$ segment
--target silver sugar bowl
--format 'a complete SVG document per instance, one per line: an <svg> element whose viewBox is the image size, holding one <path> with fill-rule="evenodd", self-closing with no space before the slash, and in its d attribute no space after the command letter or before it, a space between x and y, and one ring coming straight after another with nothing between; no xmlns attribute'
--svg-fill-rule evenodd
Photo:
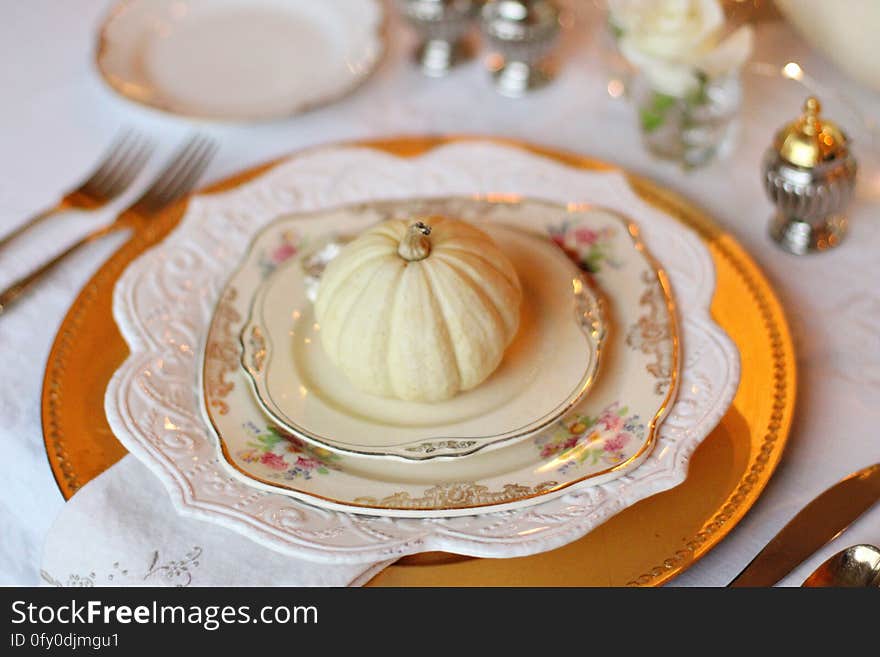
<svg viewBox="0 0 880 657"><path fill-rule="evenodd" d="M423 73L432 77L443 77L457 64L472 57L472 52L465 37L473 21L479 13L479 6L476 0L397 0L400 10L422 37L422 42L416 51L415 55Z"/></svg>
<svg viewBox="0 0 880 657"><path fill-rule="evenodd" d="M556 45L560 31L560 10L548 0L492 0L483 7L481 18L482 31L491 49L498 54L490 64L497 91L506 96L519 97L531 90L541 87L552 79L552 73L544 60Z"/></svg>
<svg viewBox="0 0 880 657"><path fill-rule="evenodd" d="M783 249L798 255L830 249L838 245L846 233L847 221L844 212L854 193L858 165L850 152L848 138L836 124L820 117L820 102L813 96L805 101L803 116L784 127L776 134L773 145L766 153L763 165L765 189L778 210L771 221L770 234Z"/></svg>

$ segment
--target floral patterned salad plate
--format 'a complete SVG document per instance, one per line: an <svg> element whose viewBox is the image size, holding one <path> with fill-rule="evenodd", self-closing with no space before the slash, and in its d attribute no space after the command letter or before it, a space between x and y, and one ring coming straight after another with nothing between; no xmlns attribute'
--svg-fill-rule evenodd
<svg viewBox="0 0 880 657"><path fill-rule="evenodd" d="M507 201L459 197L421 200L380 201L276 220L260 234L221 294L206 340L202 376L205 413L218 438L221 461L232 475L260 488L296 497L322 507L371 515L410 517L448 517L529 506L564 494L571 486L603 483L631 472L648 456L675 393L678 376L677 325L666 280L637 238L637 228L612 211L583 206L568 206L530 199ZM288 317L269 332L290 344L315 338L313 321L306 307L283 302L284 284L273 285L300 264L299 252L307 252L309 244L323 244L328 231L355 232L389 216L440 214L484 223L509 255L521 248L554 282L553 268L560 265L569 285L582 283L567 263L563 267L553 259L561 252L592 274L604 296L609 328L603 351L602 370L586 396L548 426L528 437L460 458L410 462L339 453L311 444L266 416L249 387L249 376L240 365L242 342L253 342L253 325L247 321L254 292L268 275L265 303L279 303ZM265 368L268 362L263 336L244 351L247 369ZM548 313L558 323L574 326L567 338L583 345L584 335L573 320L570 293L565 313ZM315 383L292 390L308 399ZM554 345L566 359L572 353L562 345ZM285 358L296 359L289 347L279 352ZM526 272L525 288L538 283ZM305 297L304 291L289 290L295 298ZM529 376L528 367L517 376ZM339 377L327 379L336 386Z"/></svg>
<svg viewBox="0 0 880 657"><path fill-rule="evenodd" d="M278 248L279 230L274 223L260 233L230 284L245 298L254 298L250 315L241 334L243 367L251 380L259 405L278 427L314 445L342 453L416 460L460 457L520 440L552 425L582 399L596 379L601 346L606 332L599 299L578 267L550 240L513 226L483 222L483 226L514 265L523 288L520 328L497 370L478 387L444 401L429 403L386 398L364 393L351 384L325 354L312 303L323 268L339 250L342 236L409 209L407 203L357 205L283 221L282 236L298 225L318 224L334 234L309 238L299 246L303 249L253 290L265 272L264 254ZM471 201L456 202L457 217L474 220L487 204Z"/></svg>

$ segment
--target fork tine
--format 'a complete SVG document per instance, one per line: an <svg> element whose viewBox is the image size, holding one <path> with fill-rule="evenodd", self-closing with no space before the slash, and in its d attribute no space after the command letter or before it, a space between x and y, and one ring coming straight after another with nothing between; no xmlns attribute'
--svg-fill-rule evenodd
<svg viewBox="0 0 880 657"><path fill-rule="evenodd" d="M193 150L197 147L201 140L201 136L196 135L183 144L168 160L164 168L159 175L135 203L134 205L154 207L161 198L165 188L169 185L185 163L191 156Z"/></svg>
<svg viewBox="0 0 880 657"><path fill-rule="evenodd" d="M149 210L155 210L165 205L175 198L174 193L180 193L181 181L190 178L193 167L203 160L206 149L213 143L208 138L201 136L195 136L178 152L166 169L147 191L139 202Z"/></svg>
<svg viewBox="0 0 880 657"><path fill-rule="evenodd" d="M107 196L109 190L122 173L121 169L128 161L138 146L140 140L135 136L129 136L120 145L110 158L102 165L100 171L87 182L88 191L97 196Z"/></svg>
<svg viewBox="0 0 880 657"><path fill-rule="evenodd" d="M191 141L189 145L190 147L184 155L178 159L177 166L171 174L166 179L161 187L156 190L157 194L163 197L167 195L167 191L189 166L194 159L198 157L199 152L203 149L204 145L207 141L206 137L197 134Z"/></svg>
<svg viewBox="0 0 880 657"><path fill-rule="evenodd" d="M166 196L165 203L173 202L192 189L212 159L217 149L216 144L210 140L206 140L198 153L194 155L187 169L181 172L175 180L173 185L166 191Z"/></svg>
<svg viewBox="0 0 880 657"><path fill-rule="evenodd" d="M103 158L98 166L80 187L80 190L91 193L95 193L100 189L107 177L113 173L116 169L120 160L130 147L132 140L137 136L131 129L126 129L118 135L107 149L105 150Z"/></svg>
<svg viewBox="0 0 880 657"><path fill-rule="evenodd" d="M116 174L105 185L105 196L112 198L123 192L140 172L153 151L153 142L148 139L138 139L124 160L119 163Z"/></svg>

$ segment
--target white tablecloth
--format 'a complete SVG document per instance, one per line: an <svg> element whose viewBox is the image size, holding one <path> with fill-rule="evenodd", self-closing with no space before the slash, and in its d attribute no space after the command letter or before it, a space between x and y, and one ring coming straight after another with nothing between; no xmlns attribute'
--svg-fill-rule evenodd
<svg viewBox="0 0 880 657"><path fill-rule="evenodd" d="M774 284L787 312L795 336L799 369L799 398L792 435L780 467L755 507L725 541L673 583L681 585L722 585L735 575L793 514L819 492L853 470L880 460L880 225L880 171L867 165L852 213L852 233L843 247L822 256L799 258L782 254L765 235L771 207L761 188L758 163L776 128L796 114L804 93L794 85L748 75L744 126L736 150L729 159L692 173L649 158L640 146L633 110L623 101L610 99L599 56L601 23L592 2L579 2L575 27L566 34L562 75L551 87L524 100L507 100L494 93L478 60L442 80L423 78L406 59L414 37L395 20L390 29L391 49L379 72L353 96L327 108L279 123L250 126L204 126L223 146L206 175L212 180L301 147L340 140L423 133L475 133L519 138L607 159L663 182L703 206L750 251ZM109 2L101 0L62 3L49 0L31 0L26 3L7 3L0 31L0 234L51 200L90 167L121 125L137 126L157 138L164 150L170 150L192 126L130 106L107 92L91 67L95 29ZM0 584L38 584L40 556L47 531L63 504L44 453L39 411L43 369L57 326L79 289L119 244L118 238L94 245L72 260L0 320L0 483ZM780 64L793 59L821 82L835 84L865 116L880 116L880 97L848 82L781 22L760 24L756 59ZM18 243L14 252L0 253L0 287L80 232L112 216L109 211L96 216L67 216ZM794 585L832 551L857 542L880 544L880 505L784 581ZM868 164L867 142L854 146Z"/></svg>

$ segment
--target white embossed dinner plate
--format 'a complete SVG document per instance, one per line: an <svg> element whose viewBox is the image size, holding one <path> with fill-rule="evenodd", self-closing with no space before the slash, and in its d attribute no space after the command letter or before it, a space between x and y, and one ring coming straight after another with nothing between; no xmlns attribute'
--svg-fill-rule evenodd
<svg viewBox="0 0 880 657"><path fill-rule="evenodd" d="M115 5L100 31L95 63L102 77L117 92L129 99L170 113L226 121L249 121L282 118L331 101L354 89L377 66L384 48L383 35L384 8L380 0L334 0L328 3L303 0L128 0Z"/></svg>
<svg viewBox="0 0 880 657"><path fill-rule="evenodd" d="M444 401L428 403L386 398L366 393L353 386L325 354L310 295L317 278L311 271L326 264L328 251L337 250L340 236L361 232L379 219L412 216L411 209L425 204L396 202L352 206L273 224L259 234L231 283L242 299L253 299L248 320L241 332L242 362L260 406L280 428L314 445L342 453L416 461L465 456L525 438L552 425L577 404L595 381L605 329L599 299L578 267L551 240L522 229L493 222L480 225L507 256L517 272L523 291L519 330L498 368L480 386ZM299 252L255 288L264 270L263 255L303 224L316 224L296 247ZM485 214L486 204L465 199L455 203L437 203L433 206L472 221ZM314 243L318 252L310 254L309 245Z"/></svg>
<svg viewBox="0 0 880 657"><path fill-rule="evenodd" d="M367 147L330 147L299 155L280 163L255 180L224 193L193 197L179 227L162 243L131 264L115 287L114 314L131 353L107 386L105 410L112 429L124 446L161 478L180 512L236 530L271 548L316 561L358 563L378 561L431 549L485 557L520 556L548 550L579 538L625 507L684 481L690 456L726 412L739 382L738 350L709 315L715 278L711 256L696 234L637 197L620 171L591 171L573 168L522 149L478 140L441 145L418 157L399 157ZM201 348L220 292L257 229L281 215L379 199L476 194L496 198L520 195L562 203L590 202L613 209L638 221L643 241L665 268L675 296L681 332L681 382L675 403L657 433L656 445L637 469L607 483L566 489L564 494L541 504L497 513L430 519L373 517L327 510L286 495L259 490L230 475L217 457L215 441L202 416L197 383ZM228 371L216 371L216 386L228 385ZM230 364L238 370L234 352Z"/></svg>

